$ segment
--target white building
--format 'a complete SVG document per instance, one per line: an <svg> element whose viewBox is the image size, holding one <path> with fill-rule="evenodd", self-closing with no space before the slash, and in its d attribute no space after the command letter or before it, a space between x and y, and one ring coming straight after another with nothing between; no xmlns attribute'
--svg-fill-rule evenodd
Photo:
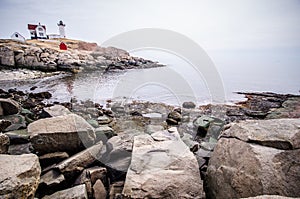
<svg viewBox="0 0 300 199"><path fill-rule="evenodd" d="M60 38L66 38L65 30L65 26L67 26L61 21L60 20L58 24L57 24L59 28L59 32Z"/></svg>
<svg viewBox="0 0 300 199"><path fill-rule="evenodd" d="M16 32L11 35L11 39L14 40L22 42L25 42L25 39L20 33Z"/></svg>
<svg viewBox="0 0 300 199"><path fill-rule="evenodd" d="M46 30L46 26L39 23L38 25L30 24L28 24L28 29L30 33L31 39L47 39Z"/></svg>

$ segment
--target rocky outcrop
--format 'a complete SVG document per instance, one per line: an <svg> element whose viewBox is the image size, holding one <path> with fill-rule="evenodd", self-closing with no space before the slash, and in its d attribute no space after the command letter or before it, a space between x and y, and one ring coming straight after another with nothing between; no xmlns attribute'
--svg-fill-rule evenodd
<svg viewBox="0 0 300 199"><path fill-rule="evenodd" d="M154 62L140 58L132 57L126 51L112 47L104 48L94 44L78 41L64 41L71 47L66 51L58 50L59 41L55 40L43 41L39 41L35 40L24 43L20 43L12 40L0 40L0 65L2 65L10 67L34 69L44 71L53 71L62 70L66 71L77 72L81 67L91 69L111 70L114 69L143 68L155 67L162 66Z"/></svg>
<svg viewBox="0 0 300 199"><path fill-rule="evenodd" d="M196 159L189 149L181 140L176 128L172 128L168 130L154 133L150 135L139 135L134 138L134 142L132 158L130 166L128 170L124 187L123 192L124 195L131 198L199 198L204 197L197 160Z"/></svg>
<svg viewBox="0 0 300 199"><path fill-rule="evenodd" d="M277 120L247 121L238 123L233 125L229 130L225 131L214 150L208 166L207 175L207 191L208 197L215 198L235 198L248 197L262 195L279 195L293 197L300 197L299 185L300 181L300 148L299 144L300 136L300 119L275 119Z"/></svg>
<svg viewBox="0 0 300 199"><path fill-rule="evenodd" d="M38 160L37 156L33 154L27 154L25 155L0 155L0 198L34 198L35 192L38 186L40 178L41 170Z"/></svg>
<svg viewBox="0 0 300 199"><path fill-rule="evenodd" d="M28 132L31 136L30 137L31 142L34 148L37 152L41 154L55 152L69 152L72 154L77 151L83 148L83 146L89 146L94 143L95 135L93 127L89 124L81 117L75 114L67 114L69 115L60 116L38 120L28 125Z"/></svg>

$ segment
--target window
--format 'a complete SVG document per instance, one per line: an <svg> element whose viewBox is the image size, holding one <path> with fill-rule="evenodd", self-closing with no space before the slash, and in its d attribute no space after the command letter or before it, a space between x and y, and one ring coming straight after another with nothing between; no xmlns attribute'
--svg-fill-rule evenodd
<svg viewBox="0 0 300 199"><path fill-rule="evenodd" d="M15 34L15 37L18 37L18 34Z"/></svg>
<svg viewBox="0 0 300 199"><path fill-rule="evenodd" d="M44 34L40 32L39 35L40 36L44 36Z"/></svg>
<svg viewBox="0 0 300 199"><path fill-rule="evenodd" d="M43 28L39 27L38 30L40 31L44 31Z"/></svg>

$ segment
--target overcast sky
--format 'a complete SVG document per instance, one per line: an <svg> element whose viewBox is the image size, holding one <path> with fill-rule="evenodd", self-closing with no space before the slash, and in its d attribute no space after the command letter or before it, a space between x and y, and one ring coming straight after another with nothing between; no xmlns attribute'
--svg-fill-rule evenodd
<svg viewBox="0 0 300 199"><path fill-rule="evenodd" d="M107 1L101 0L84 1L80 0L55 0L47 1L25 0L0 0L0 38L9 38L12 33L16 31L20 33L28 39L29 33L27 29L27 23L40 23L47 25L47 33L58 33L57 21L62 20L66 23L66 37L96 42L100 44L111 37L119 34L123 32L141 28L162 28L172 30L185 35L192 39L205 49L211 50L250 49L277 49L288 48L292 49L300 47L300 0L227 0L225 1L209 0L111 0Z"/></svg>

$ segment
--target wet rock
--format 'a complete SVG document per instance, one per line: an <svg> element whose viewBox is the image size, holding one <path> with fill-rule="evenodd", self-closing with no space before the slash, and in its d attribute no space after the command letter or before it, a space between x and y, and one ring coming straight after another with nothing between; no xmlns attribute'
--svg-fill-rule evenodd
<svg viewBox="0 0 300 199"><path fill-rule="evenodd" d="M31 136L30 139L35 150L41 154L55 152L70 152L71 154L83 148L83 145L88 146L94 143L95 135L93 127L89 124L81 117L75 114L67 114L69 115L60 116L38 120L28 125L28 132Z"/></svg>
<svg viewBox="0 0 300 199"><path fill-rule="evenodd" d="M53 117L67 115L71 113L68 109L61 105L55 105L50 107L46 107L43 109L45 116L46 117Z"/></svg>
<svg viewBox="0 0 300 199"><path fill-rule="evenodd" d="M86 193L86 188L85 184L83 184L71 188L56 192L54 194L43 197L43 199L64 199L68 198L77 199L88 199L87 192Z"/></svg>
<svg viewBox="0 0 300 199"><path fill-rule="evenodd" d="M122 193L124 185L125 182L123 181L120 181L116 182L110 185L109 199L114 199L121 198L119 199L123 198Z"/></svg>
<svg viewBox="0 0 300 199"><path fill-rule="evenodd" d="M112 119L107 116L103 115L105 116L101 116L97 118L98 123L101 125L109 124L112 120Z"/></svg>
<svg viewBox="0 0 300 199"><path fill-rule="evenodd" d="M101 151L103 146L102 142L98 142L98 143L74 155L58 164L58 165L54 167L58 169L63 173L65 174L69 174L73 175L82 171L97 160L99 160L102 155Z"/></svg>
<svg viewBox="0 0 300 199"><path fill-rule="evenodd" d="M30 154L33 152L33 148L31 144L32 143L24 143L26 144L21 144L9 145L8 153L11 155L15 155Z"/></svg>
<svg viewBox="0 0 300 199"><path fill-rule="evenodd" d="M300 193L297 185L300 184L300 168L299 127L299 119L278 119L276 120L258 120L241 122L226 130L216 146L209 162L207 173L207 191L208 197L215 198L238 198L254 196L266 194L273 195L279 195L293 197L299 197Z"/></svg>
<svg viewBox="0 0 300 199"><path fill-rule="evenodd" d="M266 118L269 119L287 118L299 118L300 116L300 97L292 97L283 102L282 107L279 108L274 110L271 110L268 114Z"/></svg>
<svg viewBox="0 0 300 199"><path fill-rule="evenodd" d="M33 154L28 154L24 155L0 155L0 198L34 198L35 193L39 183L41 171L37 156Z"/></svg>
<svg viewBox="0 0 300 199"><path fill-rule="evenodd" d="M24 116L17 114L13 115L9 115L1 117L12 124L6 128L5 131L14 131L19 129L26 128L26 120Z"/></svg>
<svg viewBox="0 0 300 199"><path fill-rule="evenodd" d="M42 167L44 168L44 167L58 163L70 157L69 156L66 152L53 152L55 153L51 153L45 154L41 156L39 156L39 160Z"/></svg>
<svg viewBox="0 0 300 199"><path fill-rule="evenodd" d="M11 99L6 99L0 98L0 116L2 116L11 115L19 113L20 109L20 105L15 101Z"/></svg>
<svg viewBox="0 0 300 199"><path fill-rule="evenodd" d="M176 128L172 128L168 130L154 133L151 136L146 134L137 136L134 137L134 144L131 164L128 170L123 192L124 196L135 198L143 198L147 197L152 198L200 198L204 196L198 165L195 157L189 149L181 140Z"/></svg>
<svg viewBox="0 0 300 199"><path fill-rule="evenodd" d="M172 120L171 124L172 123L174 123L178 124L181 120L182 117L180 113L176 111L173 111L168 114L168 119L171 119L169 120L167 120L167 122L171 120Z"/></svg>
<svg viewBox="0 0 300 199"><path fill-rule="evenodd" d="M102 180L97 180L95 184L93 185L94 197L96 199L102 199L106 198L107 193L105 188L102 182L100 181Z"/></svg>
<svg viewBox="0 0 300 199"><path fill-rule="evenodd" d="M11 131L4 133L9 137L10 141L10 144L24 144L29 142L30 136L27 131L27 129L21 129L19 130Z"/></svg>
<svg viewBox="0 0 300 199"><path fill-rule="evenodd" d="M104 125L102 125L95 129L96 139L96 141L100 141L100 140L104 142L105 144L107 140L112 137L116 135L116 134L113 129L108 126Z"/></svg>
<svg viewBox="0 0 300 199"><path fill-rule="evenodd" d="M196 104L193 102L184 102L182 105L182 107L188 109L192 109L196 107Z"/></svg>
<svg viewBox="0 0 300 199"><path fill-rule="evenodd" d="M40 92L38 93L29 93L29 97L31 98L44 99L50 99L52 96L53 95L49 92Z"/></svg>
<svg viewBox="0 0 300 199"><path fill-rule="evenodd" d="M6 120L0 119L0 132L3 132L7 127L11 125L11 122Z"/></svg>
<svg viewBox="0 0 300 199"><path fill-rule="evenodd" d="M2 133L0 133L0 154L4 154L8 153L8 149L10 142L9 137L6 135Z"/></svg>

